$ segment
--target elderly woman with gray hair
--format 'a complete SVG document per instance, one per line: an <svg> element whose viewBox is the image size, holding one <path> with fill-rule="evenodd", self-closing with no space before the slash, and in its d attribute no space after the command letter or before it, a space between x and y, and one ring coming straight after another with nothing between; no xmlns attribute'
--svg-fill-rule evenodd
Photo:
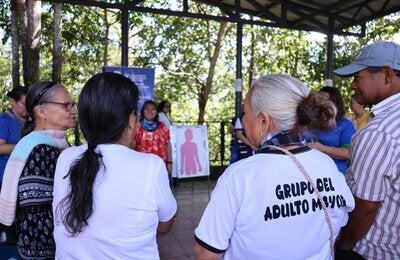
<svg viewBox="0 0 400 260"><path fill-rule="evenodd" d="M26 96L26 111L29 116L22 130L23 138L19 141L11 154L5 169L4 177L0 197L0 223L10 226L15 222L17 239L17 248L21 259L55 259L55 244L53 236L53 218L52 209L54 174L58 157L61 151L68 146L65 136L65 131L75 126L76 108L67 89L59 83L43 81L31 86Z"/></svg>
<svg viewBox="0 0 400 260"><path fill-rule="evenodd" d="M331 158L322 152L308 147L302 133L306 128L325 130L329 129L335 124L336 106L316 93L310 93L306 86L298 80L288 75L268 75L255 81L247 94L244 105L243 126L251 143L259 148L254 155L230 165L219 179L210 201L195 232L195 253L198 259L293 259L332 259L334 241L341 227L347 224L348 214L354 207L354 200L342 174L338 170Z"/></svg>

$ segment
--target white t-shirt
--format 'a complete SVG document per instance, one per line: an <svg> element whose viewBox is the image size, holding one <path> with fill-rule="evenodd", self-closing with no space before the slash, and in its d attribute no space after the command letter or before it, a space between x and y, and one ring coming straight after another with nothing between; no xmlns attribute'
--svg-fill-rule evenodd
<svg viewBox="0 0 400 260"><path fill-rule="evenodd" d="M162 122L166 125L169 130L171 126L171 124L172 124L170 120L166 114L162 112L159 112L158 116L159 116L158 120L161 122Z"/></svg>
<svg viewBox="0 0 400 260"><path fill-rule="evenodd" d="M324 213L312 188L307 180L288 156L283 154L259 153L230 165L219 179L210 201L195 232L196 240L204 247L217 254L226 249L224 259L312 259L319 260L331 258L330 241L330 233ZM354 199L342 173L338 171L336 166L330 157L316 150L310 150L306 147L298 149L296 156L316 184L322 196L327 197L329 213L333 223L335 238L348 219L348 212L354 208Z"/></svg>
<svg viewBox="0 0 400 260"><path fill-rule="evenodd" d="M98 173L93 188L93 213L84 230L75 237L71 237L66 231L62 221L62 217L57 212L57 206L69 191L69 176L65 177L72 163L87 149L87 145L83 145L66 149L59 157L55 174L53 209L55 226L54 233L56 244L56 258L61 259L159 259L159 255L156 240L156 232L159 221L166 222L173 217L177 209L176 201L169 186L167 170L163 161L158 157L152 154L139 153L124 146L115 144L98 145L96 151L101 151L104 165Z"/></svg>

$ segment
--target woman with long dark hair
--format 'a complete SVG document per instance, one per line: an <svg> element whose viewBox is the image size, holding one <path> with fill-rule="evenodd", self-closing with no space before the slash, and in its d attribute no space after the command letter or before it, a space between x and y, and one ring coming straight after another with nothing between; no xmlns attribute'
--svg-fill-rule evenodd
<svg viewBox="0 0 400 260"><path fill-rule="evenodd" d="M67 149L61 155L56 169L53 207L55 219L55 229L54 234L57 247L56 257L60 259L75 258L86 259L159 259L156 234L168 232L172 226L177 207L176 202L168 185L165 163L156 155L140 153L133 150L138 121L138 88L131 80L119 74L106 72L94 75L85 85L80 94L78 112L79 124L87 144Z"/></svg>
<svg viewBox="0 0 400 260"><path fill-rule="evenodd" d="M164 123L166 125L169 130L171 128L172 122L170 118L171 114L171 104L169 101L165 100L164 100L159 103L158 103L157 107L159 119L159 121Z"/></svg>
<svg viewBox="0 0 400 260"><path fill-rule="evenodd" d="M170 142L170 133L169 129L163 122L159 121L159 114L157 110L157 104L152 100L145 101L141 110L140 117L136 139L135 150L146 153L151 153L157 155L164 160L166 166L171 188L173 183L172 172L172 150Z"/></svg>

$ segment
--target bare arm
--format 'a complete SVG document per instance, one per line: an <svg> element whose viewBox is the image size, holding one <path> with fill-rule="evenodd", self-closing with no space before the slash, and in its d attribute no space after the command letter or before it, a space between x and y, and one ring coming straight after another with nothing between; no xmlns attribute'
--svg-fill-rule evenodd
<svg viewBox="0 0 400 260"><path fill-rule="evenodd" d="M375 202L363 200L355 197L355 209L351 212L349 216L349 220L346 226L342 228L342 229L336 244L337 248L345 250L349 250L353 248L356 243L365 235L366 235L375 220L378 211L381 205L381 202Z"/></svg>
<svg viewBox="0 0 400 260"><path fill-rule="evenodd" d="M307 144L311 148L316 149L334 158L342 160L346 160L350 159L350 156L349 149L344 147L333 147L321 144L322 143L315 141L313 141Z"/></svg>
<svg viewBox="0 0 400 260"><path fill-rule="evenodd" d="M165 222L159 222L157 229L157 234L163 234L168 233L171 229L176 220L176 216L174 215L171 219Z"/></svg>
<svg viewBox="0 0 400 260"><path fill-rule="evenodd" d="M11 154L11 153L15 147L15 144L7 144L5 140L1 140L0 138L0 155L7 155Z"/></svg>
<svg viewBox="0 0 400 260"><path fill-rule="evenodd" d="M217 260L221 259L222 255L223 254L214 253L206 249L200 245L196 242L194 246L194 250L195 254L197 260Z"/></svg>
<svg viewBox="0 0 400 260"><path fill-rule="evenodd" d="M254 146L243 133L243 131L241 130L235 130L236 137L240 140L245 144L249 146L252 150L256 150L258 148Z"/></svg>
<svg viewBox="0 0 400 260"><path fill-rule="evenodd" d="M171 163L167 163L167 168L168 174L171 174L172 173L172 147L170 142L168 140L167 145L167 151L168 153L167 158L167 162L171 162Z"/></svg>

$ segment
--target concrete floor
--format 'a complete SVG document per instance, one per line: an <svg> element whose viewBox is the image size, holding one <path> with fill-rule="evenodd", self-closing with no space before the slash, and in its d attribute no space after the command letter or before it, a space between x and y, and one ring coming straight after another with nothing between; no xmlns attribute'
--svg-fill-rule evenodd
<svg viewBox="0 0 400 260"><path fill-rule="evenodd" d="M215 180L205 181L192 180L178 181L179 186L174 191L178 206L177 219L171 231L166 234L158 236L158 243L161 260L194 260L195 258L193 251L194 239L194 230L197 226L204 210L208 203L210 194L215 186L216 182Z"/></svg>

